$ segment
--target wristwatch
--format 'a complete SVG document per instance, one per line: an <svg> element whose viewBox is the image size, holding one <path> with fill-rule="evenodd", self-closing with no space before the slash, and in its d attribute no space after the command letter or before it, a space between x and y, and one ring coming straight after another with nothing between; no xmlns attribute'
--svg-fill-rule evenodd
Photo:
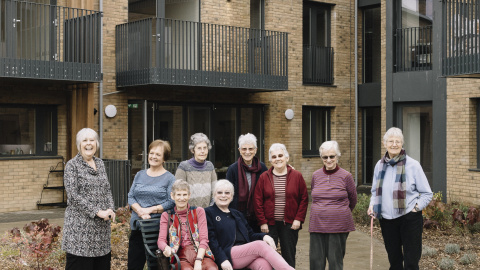
<svg viewBox="0 0 480 270"><path fill-rule="evenodd" d="M420 212L421 210L418 206L418 204L416 204L414 208L416 212Z"/></svg>

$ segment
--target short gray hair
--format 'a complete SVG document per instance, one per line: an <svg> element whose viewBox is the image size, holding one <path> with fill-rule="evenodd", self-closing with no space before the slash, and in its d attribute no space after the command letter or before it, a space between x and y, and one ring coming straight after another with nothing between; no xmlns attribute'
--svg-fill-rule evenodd
<svg viewBox="0 0 480 270"><path fill-rule="evenodd" d="M233 198L234 192L234 188L233 184L229 181L225 179L222 179L217 181L214 187L213 193L216 194L218 189L222 188L226 188L227 189L231 192Z"/></svg>
<svg viewBox="0 0 480 270"><path fill-rule="evenodd" d="M212 148L209 138L204 134L202 133L195 133L190 137L189 146L189 150L193 151L193 150L197 144L204 142L206 143L209 150Z"/></svg>
<svg viewBox="0 0 480 270"><path fill-rule="evenodd" d="M272 152L275 150L282 150L284 152L284 156L287 157L289 157L289 154L287 150L285 145L280 143L275 143L273 144L272 144L269 150L269 160L271 163L272 159Z"/></svg>
<svg viewBox="0 0 480 270"><path fill-rule="evenodd" d="M238 144L239 148L246 144L253 144L256 149L257 147L257 139L254 134L248 133L247 134L241 135L238 140Z"/></svg>
<svg viewBox="0 0 480 270"><path fill-rule="evenodd" d="M80 147L82 141L87 138L94 138L96 142L97 152L99 148L99 138L97 132L90 128L83 128L77 133L76 138L76 143L78 151L81 152Z"/></svg>
<svg viewBox="0 0 480 270"><path fill-rule="evenodd" d="M178 179L173 183L171 191L175 196L175 192L184 190L188 192L189 195L190 193L190 186L186 181L181 179Z"/></svg>
<svg viewBox="0 0 480 270"><path fill-rule="evenodd" d="M401 139L402 146L404 143L404 138L403 133L401 129L396 127L391 127L391 128L387 130L383 137L383 142L386 143L389 138L393 136L402 138Z"/></svg>
<svg viewBox="0 0 480 270"><path fill-rule="evenodd" d="M320 146L319 151L320 156L322 156L322 153L325 151L331 150L333 149L338 157L342 156L341 155L341 153L339 149L339 145L338 142L331 140L333 141L326 141Z"/></svg>

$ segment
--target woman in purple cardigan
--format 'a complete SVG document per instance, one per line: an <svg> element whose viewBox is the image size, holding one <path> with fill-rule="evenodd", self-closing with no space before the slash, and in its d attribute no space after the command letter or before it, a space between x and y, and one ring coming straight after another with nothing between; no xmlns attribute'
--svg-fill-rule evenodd
<svg viewBox="0 0 480 270"><path fill-rule="evenodd" d="M324 270L327 259L328 261L330 270L343 270L343 260L346 248L346 242L349 232L355 230L352 212L357 202L357 196L355 184L351 173L339 167L338 163L338 159L341 155L337 141L326 141L320 146L319 151L324 164L323 168L315 171L312 177L311 186L312 204L311 208L309 229L310 235L310 253L316 256L310 256L310 270Z"/></svg>

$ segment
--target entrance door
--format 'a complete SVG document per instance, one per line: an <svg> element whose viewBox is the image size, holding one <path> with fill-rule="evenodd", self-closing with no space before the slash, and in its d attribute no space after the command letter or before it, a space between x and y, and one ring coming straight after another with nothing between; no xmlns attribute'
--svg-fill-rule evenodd
<svg viewBox="0 0 480 270"><path fill-rule="evenodd" d="M381 145L382 141L381 136L381 107L374 107L370 108L363 108L363 124L362 122L363 137L362 150L363 148L363 160L362 164L363 172L363 184L371 185L373 180L374 168L377 162L381 157Z"/></svg>

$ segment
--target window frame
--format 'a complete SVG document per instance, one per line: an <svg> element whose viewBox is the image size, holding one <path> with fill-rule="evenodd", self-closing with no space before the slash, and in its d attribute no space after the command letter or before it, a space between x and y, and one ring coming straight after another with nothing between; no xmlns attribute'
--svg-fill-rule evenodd
<svg viewBox="0 0 480 270"><path fill-rule="evenodd" d="M319 123L317 119L315 114L311 114L310 121L310 140L309 144L311 145L310 149L304 149L303 133L302 136L302 157L320 157L319 153L319 149L316 148L317 143L316 140L316 128ZM327 106L302 106L302 133L307 131L303 129L304 122L303 121L303 117L306 112L310 112L325 111L327 120L323 124L327 134L325 141L331 140L331 117L332 111L335 107ZM322 141L318 144L321 145Z"/></svg>

